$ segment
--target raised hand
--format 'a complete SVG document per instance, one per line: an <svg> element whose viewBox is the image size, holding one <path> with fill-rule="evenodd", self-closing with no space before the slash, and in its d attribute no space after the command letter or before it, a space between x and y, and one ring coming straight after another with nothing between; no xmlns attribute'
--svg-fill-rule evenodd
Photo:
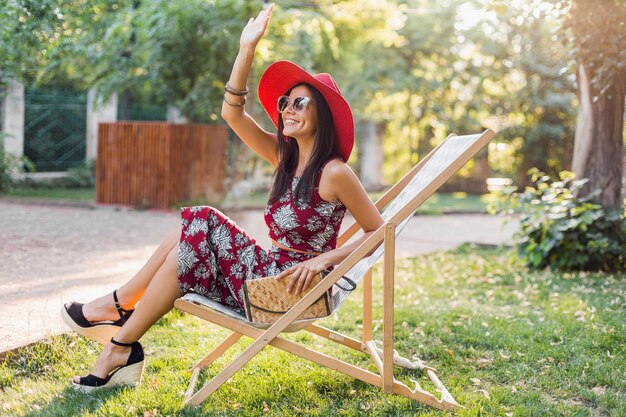
<svg viewBox="0 0 626 417"><path fill-rule="evenodd" d="M264 34L268 24L274 4L272 2L267 8L260 11L256 18L251 18L243 30L240 39L240 47L255 47Z"/></svg>

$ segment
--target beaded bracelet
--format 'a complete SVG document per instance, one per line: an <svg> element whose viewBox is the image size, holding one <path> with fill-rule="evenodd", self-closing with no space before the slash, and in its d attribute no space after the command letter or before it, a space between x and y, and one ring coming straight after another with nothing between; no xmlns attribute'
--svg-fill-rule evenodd
<svg viewBox="0 0 626 417"><path fill-rule="evenodd" d="M237 90L231 87L227 82L224 88L226 92L227 92L234 95L240 96L244 96L248 93L248 89L247 88L243 90Z"/></svg>
<svg viewBox="0 0 626 417"><path fill-rule="evenodd" d="M246 98L244 95L243 99L243 102L241 103L234 103L229 101L226 97L226 95L224 95L224 102L231 106L236 107L244 106L246 102Z"/></svg>

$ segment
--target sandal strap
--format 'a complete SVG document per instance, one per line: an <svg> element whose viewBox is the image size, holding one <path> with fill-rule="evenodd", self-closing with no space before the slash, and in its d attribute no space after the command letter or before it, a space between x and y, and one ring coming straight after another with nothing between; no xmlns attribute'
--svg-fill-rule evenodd
<svg viewBox="0 0 626 417"><path fill-rule="evenodd" d="M118 346L127 347L132 347L134 343L125 343L117 341L112 337L110 341L113 344Z"/></svg>
<svg viewBox="0 0 626 417"><path fill-rule="evenodd" d="M120 303L117 296L117 290L113 290L113 296L115 304L115 306L120 317L124 322L126 319L130 312L130 311L123 308Z"/></svg>
<svg viewBox="0 0 626 417"><path fill-rule="evenodd" d="M141 345L138 341L130 343L125 343L117 341L113 338L111 338L110 342L115 345L125 347L131 347L130 355L125 366L132 365L144 361L144 353L143 349Z"/></svg>
<svg viewBox="0 0 626 417"><path fill-rule="evenodd" d="M78 385L92 387L98 387L102 386L106 384L110 378L111 377L105 378L101 378L96 376L92 374L90 374L84 377L80 376Z"/></svg>

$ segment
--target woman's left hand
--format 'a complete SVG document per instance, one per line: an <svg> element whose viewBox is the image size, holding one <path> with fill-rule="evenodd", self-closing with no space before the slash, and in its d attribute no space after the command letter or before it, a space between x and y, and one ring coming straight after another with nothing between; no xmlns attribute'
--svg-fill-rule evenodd
<svg viewBox="0 0 626 417"><path fill-rule="evenodd" d="M247 24L244 28L240 37L240 48L251 46L255 47L266 31L274 5L274 3L272 3L264 9L261 10L256 18L250 18Z"/></svg>
<svg viewBox="0 0 626 417"><path fill-rule="evenodd" d="M307 289L313 277L317 274L327 269L330 266L324 253L313 258L288 268L283 271L274 278L278 279L282 279L290 275L290 281L287 286L286 291L291 292L293 288L295 295Z"/></svg>

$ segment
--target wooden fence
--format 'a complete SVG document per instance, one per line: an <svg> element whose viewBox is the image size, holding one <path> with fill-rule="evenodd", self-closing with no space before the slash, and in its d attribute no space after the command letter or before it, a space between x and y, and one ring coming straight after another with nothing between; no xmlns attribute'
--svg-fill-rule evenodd
<svg viewBox="0 0 626 417"><path fill-rule="evenodd" d="M190 125L179 125L161 122L117 122L113 123L100 123L98 131L98 148L96 174L96 202L104 204L117 204L138 207L167 208L186 200L197 200L211 202L218 200L223 196L226 171L227 130L225 126L196 124Z"/></svg>

